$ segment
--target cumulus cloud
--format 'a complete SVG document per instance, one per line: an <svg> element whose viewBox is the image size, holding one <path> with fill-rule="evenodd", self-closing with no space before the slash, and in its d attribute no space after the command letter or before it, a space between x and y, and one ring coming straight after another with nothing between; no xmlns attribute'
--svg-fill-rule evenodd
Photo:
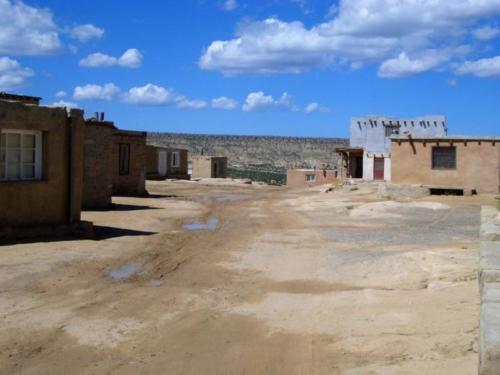
<svg viewBox="0 0 500 375"><path fill-rule="evenodd" d="M66 92L61 90L62 91L58 91L55 95L56 98L61 99L67 96L67 93Z"/></svg>
<svg viewBox="0 0 500 375"><path fill-rule="evenodd" d="M58 27L54 22L52 13L49 9L33 7L27 5L21 1L0 0L0 53L12 55L45 55L55 53L62 49L62 44L59 38Z"/></svg>
<svg viewBox="0 0 500 375"><path fill-rule="evenodd" d="M270 109L291 110L296 110L296 107L293 103L292 99L288 93L284 92L280 98L275 100L272 96L266 95L261 91L257 92L253 92L248 95L243 106L243 111L248 112L262 112Z"/></svg>
<svg viewBox="0 0 500 375"><path fill-rule="evenodd" d="M491 58L486 58L474 61L466 61L462 64L457 67L456 72L457 74L462 75L470 74L479 77L500 77L500 56L496 56Z"/></svg>
<svg viewBox="0 0 500 375"><path fill-rule="evenodd" d="M112 83L108 83L103 85L92 84L88 84L83 86L79 86L75 87L73 95L73 100L104 100L109 101L115 99L120 93L120 88Z"/></svg>
<svg viewBox="0 0 500 375"><path fill-rule="evenodd" d="M312 102L305 107L304 111L308 114L316 112L328 113L330 110L328 107L320 105L320 104L316 102Z"/></svg>
<svg viewBox="0 0 500 375"><path fill-rule="evenodd" d="M0 57L0 90L7 90L25 86L28 78L33 76L34 74L33 70L21 66L21 65L18 61L11 59L7 57Z"/></svg>
<svg viewBox="0 0 500 375"><path fill-rule="evenodd" d="M83 67L96 68L101 67L105 67L118 66L130 68L137 68L141 66L143 55L136 49L128 49L125 53L118 58L106 54L100 53L95 53L91 54L84 58L80 60L79 65Z"/></svg>
<svg viewBox="0 0 500 375"><path fill-rule="evenodd" d="M51 107L58 107L75 108L81 108L75 103L61 100L48 105Z"/></svg>
<svg viewBox="0 0 500 375"><path fill-rule="evenodd" d="M236 0L225 0L223 6L224 10L229 11L235 10L236 9L238 5Z"/></svg>
<svg viewBox="0 0 500 375"><path fill-rule="evenodd" d="M141 87L133 87L125 94L124 99L126 102L134 104L153 105L166 105L175 102L178 96L172 89L168 89L149 83Z"/></svg>
<svg viewBox="0 0 500 375"><path fill-rule="evenodd" d="M238 106L238 101L228 98L224 96L223 96L214 99L213 98L211 102L212 108L216 109L225 110L233 110L237 108Z"/></svg>
<svg viewBox="0 0 500 375"><path fill-rule="evenodd" d="M207 102L203 100L197 99L190 100L186 98L180 98L177 102L177 106L178 108L195 110L199 110L207 107Z"/></svg>
<svg viewBox="0 0 500 375"><path fill-rule="evenodd" d="M410 58L405 52L401 52L398 57L384 61L381 65L378 71L378 75L383 78L398 78L421 73L440 66L443 63L450 59L450 55L445 53L442 51L431 50L420 54L420 56L416 58Z"/></svg>
<svg viewBox="0 0 500 375"><path fill-rule="evenodd" d="M243 23L237 30L235 37L227 40L215 40L205 50L199 60L199 65L202 69L217 70L226 75L255 74L296 73L315 67L320 67L335 64L363 64L390 61L385 67L398 63L408 66L405 74L418 73L436 67L428 56L420 56L430 50L440 50L444 44L453 49L463 43L472 27L481 20L500 14L500 0L471 1L467 0L441 1L431 0L341 0L336 8L332 8L333 19L313 26L309 28L300 22L286 22L273 18L261 21Z"/></svg>
<svg viewBox="0 0 500 375"><path fill-rule="evenodd" d="M497 37L500 33L500 28L493 27L489 26L485 26L475 29L473 32L474 37L479 40L485 41L493 39Z"/></svg>
<svg viewBox="0 0 500 375"><path fill-rule="evenodd" d="M100 39L104 34L104 30L98 27L91 24L84 24L74 27L70 32L70 36L75 39L78 39L81 43L85 43L92 39Z"/></svg>

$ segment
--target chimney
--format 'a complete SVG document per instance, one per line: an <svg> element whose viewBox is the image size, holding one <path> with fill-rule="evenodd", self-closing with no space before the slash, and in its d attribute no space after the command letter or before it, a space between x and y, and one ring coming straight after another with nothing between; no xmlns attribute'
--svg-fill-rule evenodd
<svg viewBox="0 0 500 375"><path fill-rule="evenodd" d="M100 112L100 121L103 122L105 117L105 113L104 112Z"/></svg>

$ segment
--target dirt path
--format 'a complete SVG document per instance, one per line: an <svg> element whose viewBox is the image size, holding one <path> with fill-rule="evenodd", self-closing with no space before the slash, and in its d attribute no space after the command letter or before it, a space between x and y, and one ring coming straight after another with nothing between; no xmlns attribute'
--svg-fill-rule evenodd
<svg viewBox="0 0 500 375"><path fill-rule="evenodd" d="M476 272L478 238L479 201L472 198L403 203L380 202L369 185L355 192L324 194L251 186L203 186L193 183L153 183L148 188L157 195L145 199L117 198L115 211L85 213L98 227L99 241L73 240L0 245L0 374L284 374L476 374L475 343L478 307Z"/></svg>

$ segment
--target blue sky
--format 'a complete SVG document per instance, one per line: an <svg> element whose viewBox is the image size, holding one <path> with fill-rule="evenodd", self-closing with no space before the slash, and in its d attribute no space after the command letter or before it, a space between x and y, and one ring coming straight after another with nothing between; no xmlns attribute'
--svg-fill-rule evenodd
<svg viewBox="0 0 500 375"><path fill-rule="evenodd" d="M411 117L429 114L447 115L450 134L500 134L500 0L340 0L286 0L252 1L247 0L125 1L0 1L0 35L0 90L41 96L45 105L72 105L85 109L87 116L101 110L121 128L154 131L199 133L347 137L349 117L373 114Z"/></svg>

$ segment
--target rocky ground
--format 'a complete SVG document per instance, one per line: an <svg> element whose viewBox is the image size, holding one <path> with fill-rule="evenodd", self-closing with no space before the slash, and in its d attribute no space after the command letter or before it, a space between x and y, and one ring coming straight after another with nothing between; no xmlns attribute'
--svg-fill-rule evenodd
<svg viewBox="0 0 500 375"><path fill-rule="evenodd" d="M196 182L156 182L149 184L150 198L115 198L113 210L84 213L83 218L95 222L99 240L60 239L0 245L0 374L472 374L477 373L478 288L476 279L480 204L495 204L491 197L437 197L401 202L380 199L375 185L361 185L357 191L350 187L328 193L263 186L200 181Z"/></svg>

